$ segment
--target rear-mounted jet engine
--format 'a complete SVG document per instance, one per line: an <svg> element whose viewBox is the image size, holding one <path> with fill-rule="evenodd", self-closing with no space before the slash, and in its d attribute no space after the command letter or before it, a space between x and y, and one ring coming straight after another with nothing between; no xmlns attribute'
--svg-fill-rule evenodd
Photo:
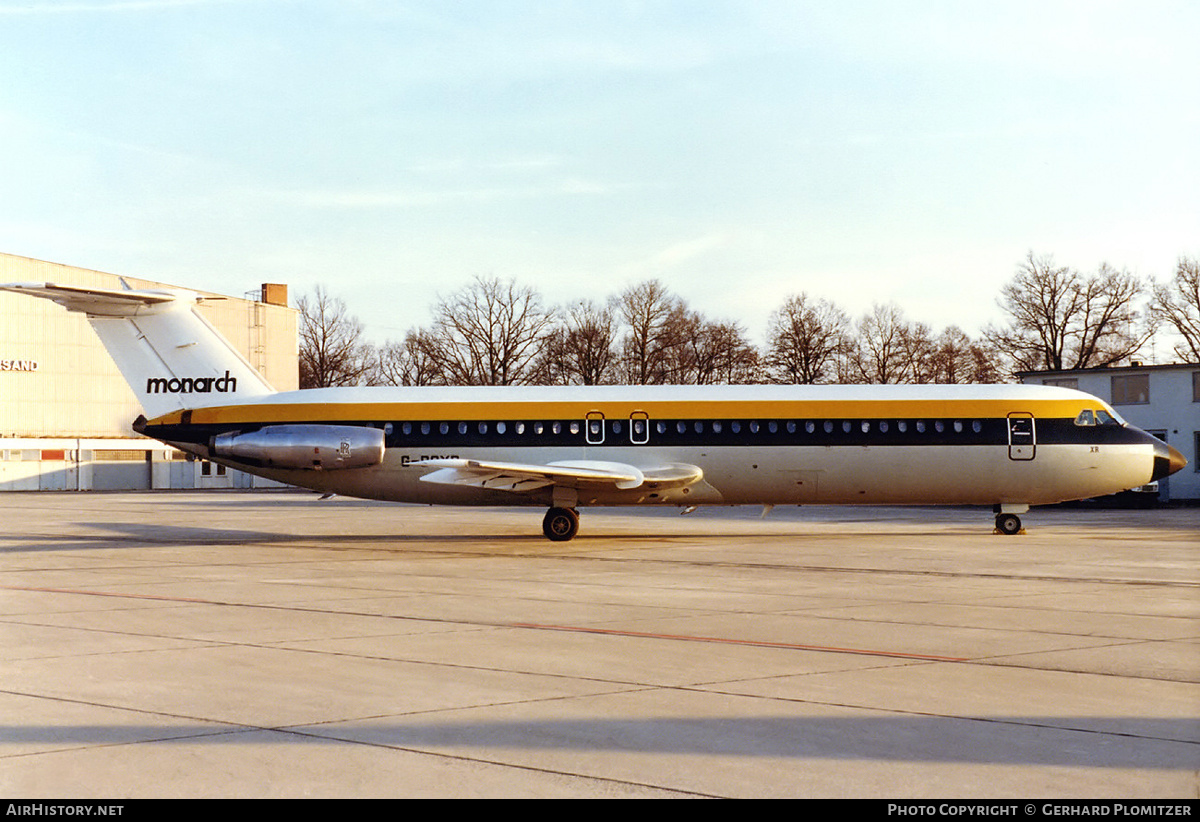
<svg viewBox="0 0 1200 822"><path fill-rule="evenodd" d="M380 429L352 426L294 424L269 426L246 433L232 432L214 436L211 446L213 456L269 467L316 470L331 470L368 467L382 463L384 452L384 432Z"/></svg>

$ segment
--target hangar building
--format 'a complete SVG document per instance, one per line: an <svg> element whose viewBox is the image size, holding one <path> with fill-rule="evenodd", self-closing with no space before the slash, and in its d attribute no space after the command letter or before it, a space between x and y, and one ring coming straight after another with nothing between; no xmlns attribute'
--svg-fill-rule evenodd
<svg viewBox="0 0 1200 822"><path fill-rule="evenodd" d="M195 458L134 433L130 426L142 410L85 317L47 301L9 292L0 292L0 490L113 490L256 486L272 483ZM200 303L199 310L278 391L298 388L297 311L287 306L287 285L267 284L242 299L199 291L202 296L214 298ZM122 280L134 289L180 288L156 282L0 253L0 282L47 282L84 287L122 289Z"/></svg>

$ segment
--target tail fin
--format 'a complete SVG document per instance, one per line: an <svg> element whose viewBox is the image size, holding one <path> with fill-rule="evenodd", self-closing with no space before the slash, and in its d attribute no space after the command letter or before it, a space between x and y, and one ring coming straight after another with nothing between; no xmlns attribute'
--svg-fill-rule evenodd
<svg viewBox="0 0 1200 822"><path fill-rule="evenodd" d="M2 290L48 299L72 311L83 312L140 402L145 414L152 419L174 410L243 401L272 394L275 390L206 319L194 309L200 298L193 292L182 291L116 290L33 283L0 284Z"/></svg>

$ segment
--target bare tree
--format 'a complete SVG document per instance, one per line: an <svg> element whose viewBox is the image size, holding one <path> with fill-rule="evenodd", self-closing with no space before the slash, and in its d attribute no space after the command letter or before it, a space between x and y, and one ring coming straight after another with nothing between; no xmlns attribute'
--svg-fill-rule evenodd
<svg viewBox="0 0 1200 822"><path fill-rule="evenodd" d="M618 298L618 310L626 327L621 353L621 376L627 382L633 384L659 384L671 382L678 367L677 347L682 339L687 312L681 300L673 295L658 280L650 280L628 289Z"/></svg>
<svg viewBox="0 0 1200 822"><path fill-rule="evenodd" d="M885 304L875 304L870 312L862 317L857 324L857 334L849 351L841 377L843 381L876 384L897 383L911 381L911 356L909 349L914 342L901 309L893 303Z"/></svg>
<svg viewBox="0 0 1200 822"><path fill-rule="evenodd" d="M920 384L935 383L938 379L935 356L937 343L928 324L920 322L907 322L902 320L899 325L897 360L899 368L895 381Z"/></svg>
<svg viewBox="0 0 1200 822"><path fill-rule="evenodd" d="M442 373L434 355L435 348L428 331L421 329L408 331L402 343L390 341L376 351L370 381L372 385L425 386L442 384Z"/></svg>
<svg viewBox="0 0 1200 822"><path fill-rule="evenodd" d="M793 384L812 384L825 381L833 377L838 356L845 352L848 340L849 320L846 314L834 304L823 299L810 300L806 294L802 293L791 297L771 316L766 364L770 377L777 382Z"/></svg>
<svg viewBox="0 0 1200 822"><path fill-rule="evenodd" d="M536 380L535 361L539 352L539 343L550 327L553 316L543 308L540 296L530 288L517 286L513 280L503 281L497 278L476 277L472 283L448 297L440 300L433 310L434 320L427 337L428 352L439 369L446 384L467 385L504 385L527 384Z"/></svg>
<svg viewBox="0 0 1200 822"><path fill-rule="evenodd" d="M561 313L563 321L547 335L543 342L543 354L539 368L539 381L548 384L572 384L595 385L612 383L615 378L616 358L616 319L612 303L601 305L588 300L578 300Z"/></svg>
<svg viewBox="0 0 1200 822"><path fill-rule="evenodd" d="M1154 284L1151 310L1156 316L1174 329L1182 341L1174 347L1175 354L1182 360L1190 362L1200 362L1200 259L1181 257L1178 261L1175 276L1170 284Z"/></svg>
<svg viewBox="0 0 1200 822"><path fill-rule="evenodd" d="M693 313L688 316L681 328L683 333L675 350L679 354L673 382L689 384L745 384L759 381L759 355L757 349L747 341L743 330L738 323L705 321L701 315Z"/></svg>
<svg viewBox="0 0 1200 822"><path fill-rule="evenodd" d="M299 386L303 388L358 385L368 373L372 357L371 346L361 341L362 325L355 316L350 315L343 300L330 296L323 286L318 285L313 294L300 297L296 304L300 315Z"/></svg>
<svg viewBox="0 0 1200 822"><path fill-rule="evenodd" d="M949 326L934 340L929 365L933 382L945 384L964 383L992 383L1001 381L1001 368L994 353L990 348L975 342L957 326Z"/></svg>
<svg viewBox="0 0 1200 822"><path fill-rule="evenodd" d="M1143 282L1128 272L1103 264L1094 275L1085 275L1068 268L1056 266L1050 256L1037 257L1031 250L1012 280L1003 287L999 303L1012 322L1003 328L989 327L985 332L988 342L1009 357L1014 371L1033 370L1071 370L1108 365L1135 355L1152 335L1153 327L1139 311L1138 302L1146 290Z"/></svg>

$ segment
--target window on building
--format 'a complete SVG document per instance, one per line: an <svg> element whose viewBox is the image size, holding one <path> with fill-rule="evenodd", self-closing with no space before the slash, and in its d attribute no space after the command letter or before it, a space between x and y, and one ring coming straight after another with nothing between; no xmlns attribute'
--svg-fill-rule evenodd
<svg viewBox="0 0 1200 822"><path fill-rule="evenodd" d="M1200 402L1200 371L1192 372L1193 402Z"/></svg>
<svg viewBox="0 0 1200 822"><path fill-rule="evenodd" d="M1111 377L1112 401L1113 405L1126 404L1145 404L1150 402L1148 374L1130 374L1128 375L1115 375Z"/></svg>

